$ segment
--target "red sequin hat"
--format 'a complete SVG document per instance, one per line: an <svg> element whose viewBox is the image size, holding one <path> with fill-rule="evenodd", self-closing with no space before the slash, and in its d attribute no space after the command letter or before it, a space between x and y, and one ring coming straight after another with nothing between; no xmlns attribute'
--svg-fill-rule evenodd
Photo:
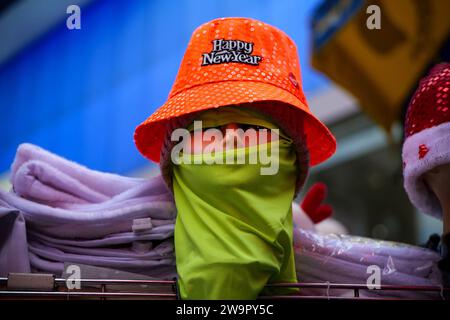
<svg viewBox="0 0 450 320"><path fill-rule="evenodd" d="M405 122L405 140L402 150L404 183L405 189L411 201L418 209L435 217L442 219L442 210L439 202L435 195L427 186L422 178L426 172L438 166L450 163L450 63L443 63L434 67L427 76L422 79L409 105Z"/></svg>

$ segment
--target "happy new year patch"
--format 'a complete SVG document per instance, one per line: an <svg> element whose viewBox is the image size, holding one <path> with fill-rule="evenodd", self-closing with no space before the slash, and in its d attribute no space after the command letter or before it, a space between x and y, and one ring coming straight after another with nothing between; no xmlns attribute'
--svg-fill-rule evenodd
<svg viewBox="0 0 450 320"><path fill-rule="evenodd" d="M233 40L217 39L212 41L213 48L212 48L211 52L202 54L202 66L234 62L235 63L241 63L258 66L263 57L255 55L250 55L253 51L253 43L240 40Z"/></svg>

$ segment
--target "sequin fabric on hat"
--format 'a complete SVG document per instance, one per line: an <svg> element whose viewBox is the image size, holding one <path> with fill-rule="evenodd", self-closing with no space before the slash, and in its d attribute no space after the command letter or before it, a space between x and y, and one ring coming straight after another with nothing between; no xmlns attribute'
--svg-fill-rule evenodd
<svg viewBox="0 0 450 320"><path fill-rule="evenodd" d="M290 38L279 30L262 22L246 19L242 20L228 19L214 21L201 26L195 30L190 44L184 56L178 76L170 93L169 98L184 90L201 84L232 80L258 81L271 84L284 89L297 96L300 100L305 101L305 97L300 89L301 81L297 55L295 45ZM252 93L250 88L248 92L250 103ZM229 104L237 103L237 100L230 99ZM224 92L217 95L228 95ZM241 88L246 91L244 84Z"/></svg>
<svg viewBox="0 0 450 320"><path fill-rule="evenodd" d="M421 80L418 88L413 96L407 111L405 123L405 138L406 138L425 129L433 127L450 121L450 63L441 63L433 68L427 76ZM428 150L423 146L421 150L422 158Z"/></svg>
<svg viewBox="0 0 450 320"><path fill-rule="evenodd" d="M204 24L194 31L183 59L175 81L166 103L152 114L149 118L135 129L135 142L140 152L149 159L158 162L160 158L160 151L171 120L197 111L224 106L263 101L279 101L295 110L294 120L290 119L292 113L286 112L285 122L291 122L297 119L299 123L306 123L295 130L293 127L293 140L306 136L312 165L322 162L334 153L336 146L335 140L329 131L309 110L302 88L299 60L295 44L285 33L274 27L256 20L244 18L220 18Z"/></svg>

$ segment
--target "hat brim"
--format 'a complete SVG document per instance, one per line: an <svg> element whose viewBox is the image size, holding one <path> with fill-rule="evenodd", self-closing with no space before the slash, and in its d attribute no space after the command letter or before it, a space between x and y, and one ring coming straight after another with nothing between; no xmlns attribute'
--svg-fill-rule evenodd
<svg viewBox="0 0 450 320"><path fill-rule="evenodd" d="M439 166L450 163L450 123L444 123L430 128L425 129L410 136L405 140L402 150L402 155L404 166L403 172L405 189L411 202L415 206L421 211L434 217L442 220L442 208L439 200L434 193L428 186L424 178L425 173ZM420 146L425 146L428 151L421 156L420 151Z"/></svg>
<svg viewBox="0 0 450 320"><path fill-rule="evenodd" d="M174 118L200 111L230 105L266 101L274 101L286 103L286 117L290 121L298 118L304 125L299 127L306 135L306 142L310 155L310 165L316 165L328 159L336 151L336 142L334 137L325 125L310 112L306 104L296 96L286 90L271 84L246 80L248 81L227 81L217 82L195 86L180 92L173 96L147 119L136 128L134 136L135 143L139 151L147 158L155 162L159 162L161 148L165 137L166 127L169 121ZM297 134L302 137L303 132L294 132L290 134Z"/></svg>

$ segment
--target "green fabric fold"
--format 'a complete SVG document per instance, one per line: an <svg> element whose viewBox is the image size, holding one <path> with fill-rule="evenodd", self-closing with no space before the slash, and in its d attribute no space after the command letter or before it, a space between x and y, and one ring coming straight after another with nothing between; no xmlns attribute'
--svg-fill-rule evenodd
<svg viewBox="0 0 450 320"><path fill-rule="evenodd" d="M261 175L262 163L252 164L185 164L173 165L173 185L175 200L178 211L175 227L175 246L179 288L182 299L254 299L260 294L285 294L296 292L298 289L287 289L275 288L263 290L265 284L273 282L297 282L294 259L293 242L292 202L294 195L297 172L295 151L291 144L275 142L239 149L248 156L274 146L278 148L278 172L274 175ZM224 157L237 150L228 150L223 152Z"/></svg>

